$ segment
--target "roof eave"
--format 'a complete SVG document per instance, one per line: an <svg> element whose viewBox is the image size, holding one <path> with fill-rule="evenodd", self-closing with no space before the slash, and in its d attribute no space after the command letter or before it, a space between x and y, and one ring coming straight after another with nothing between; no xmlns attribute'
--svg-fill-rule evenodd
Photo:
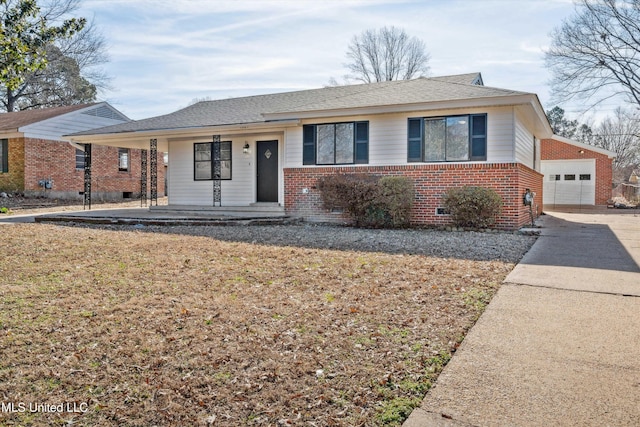
<svg viewBox="0 0 640 427"><path fill-rule="evenodd" d="M78 135L77 134L65 135L74 142L81 143L90 143L98 145L117 145L116 142L120 144L124 147L129 143L142 140L148 141L154 138L161 138L165 140L177 138L200 137L204 135L224 134L250 132L264 130L268 131L283 127L296 126L299 124L299 120L287 120L226 125L204 126L199 126L179 128L156 129L107 133L86 134Z"/></svg>
<svg viewBox="0 0 640 427"><path fill-rule="evenodd" d="M372 106L324 110L283 112L262 114L266 120L297 119L307 119L376 114L383 114L419 111L429 111L466 108L489 107L529 104L535 111L537 115L543 114L544 120L541 120L543 128L545 121L547 126L548 134L553 134L549 125L543 110L535 94L519 94L519 95L473 98L469 98L457 100L448 100L407 104L399 104L380 106Z"/></svg>

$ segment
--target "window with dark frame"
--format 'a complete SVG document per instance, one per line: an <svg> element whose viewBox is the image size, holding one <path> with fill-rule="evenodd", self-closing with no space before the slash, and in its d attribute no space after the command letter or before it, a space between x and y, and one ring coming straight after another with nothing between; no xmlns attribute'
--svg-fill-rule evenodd
<svg viewBox="0 0 640 427"><path fill-rule="evenodd" d="M591 174L580 174L579 176L579 180L582 181L587 181L591 180Z"/></svg>
<svg viewBox="0 0 640 427"><path fill-rule="evenodd" d="M130 150L127 148L119 148L118 151L118 170L121 172L128 172L129 170L130 154Z"/></svg>
<svg viewBox="0 0 640 427"><path fill-rule="evenodd" d="M303 125L303 165L368 164L368 151L369 135L368 122L345 122L339 123L308 125Z"/></svg>
<svg viewBox="0 0 640 427"><path fill-rule="evenodd" d="M408 153L407 158L408 162L448 162L471 161L482 161L487 159L487 114L472 114L466 115L426 118L408 118Z"/></svg>
<svg viewBox="0 0 640 427"><path fill-rule="evenodd" d="M575 174L565 174L564 176L564 180L567 181L575 181L576 177Z"/></svg>
<svg viewBox="0 0 640 427"><path fill-rule="evenodd" d="M231 167L232 163L231 148L231 141L222 141L220 144L220 158L215 159L213 142L199 143L194 143L194 180L198 181L218 179L223 180L231 180ZM214 176L214 167L217 159L220 163L220 176Z"/></svg>
<svg viewBox="0 0 640 427"><path fill-rule="evenodd" d="M8 161L8 139L0 139L0 173L7 173L9 172Z"/></svg>
<svg viewBox="0 0 640 427"><path fill-rule="evenodd" d="M84 170L85 168L85 151L82 149L76 149L75 154L75 169L78 170Z"/></svg>
<svg viewBox="0 0 640 427"><path fill-rule="evenodd" d="M553 174L549 175L549 180L552 181L560 181L561 179L561 175L557 174Z"/></svg>

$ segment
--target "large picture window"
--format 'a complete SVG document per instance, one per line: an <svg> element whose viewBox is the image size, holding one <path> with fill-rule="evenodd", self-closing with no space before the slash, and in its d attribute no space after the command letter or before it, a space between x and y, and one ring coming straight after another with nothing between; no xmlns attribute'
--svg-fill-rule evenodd
<svg viewBox="0 0 640 427"><path fill-rule="evenodd" d="M357 163L364 164L368 163L368 122L348 122L328 124L308 125L303 126L303 165L319 165L352 164Z"/></svg>
<svg viewBox="0 0 640 427"><path fill-rule="evenodd" d="M214 142L194 143L194 180L211 180L215 179L226 180L231 180L231 141L224 141L220 143L219 157L216 157L216 150L214 150ZM217 160L220 164L220 174L215 174L215 163Z"/></svg>
<svg viewBox="0 0 640 427"><path fill-rule="evenodd" d="M8 173L8 139L0 139L0 173Z"/></svg>
<svg viewBox="0 0 640 427"><path fill-rule="evenodd" d="M487 114L474 114L443 117L427 118L410 118L408 122L408 162L443 162L476 161L487 160Z"/></svg>

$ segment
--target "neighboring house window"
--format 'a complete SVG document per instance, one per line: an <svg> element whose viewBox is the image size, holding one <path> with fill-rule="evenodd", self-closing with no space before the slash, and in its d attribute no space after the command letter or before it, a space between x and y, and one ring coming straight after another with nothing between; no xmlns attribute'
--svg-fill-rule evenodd
<svg viewBox="0 0 640 427"><path fill-rule="evenodd" d="M0 173L7 173L9 172L8 163L8 139L0 139Z"/></svg>
<svg viewBox="0 0 640 427"><path fill-rule="evenodd" d="M219 159L215 159L214 147L213 142L199 143L194 143L194 180L211 180L216 179L227 180L231 180L231 167L232 163L231 150L231 141L224 141L220 143L220 155ZM220 161L220 173L215 175L215 161Z"/></svg>
<svg viewBox="0 0 640 427"><path fill-rule="evenodd" d="M75 154L75 169L78 170L84 170L85 168L85 154L84 150L78 149L76 149Z"/></svg>
<svg viewBox="0 0 640 427"><path fill-rule="evenodd" d="M303 165L363 164L368 164L369 122L348 122L341 123L310 125L303 126Z"/></svg>
<svg viewBox="0 0 640 427"><path fill-rule="evenodd" d="M126 172L130 171L129 170L130 153L129 149L123 148L119 148L118 151L119 159L118 163L119 169L119 171Z"/></svg>
<svg viewBox="0 0 640 427"><path fill-rule="evenodd" d="M487 159L487 114L473 114L455 116L428 118L409 118L408 123L408 162L444 162L467 161L481 161Z"/></svg>

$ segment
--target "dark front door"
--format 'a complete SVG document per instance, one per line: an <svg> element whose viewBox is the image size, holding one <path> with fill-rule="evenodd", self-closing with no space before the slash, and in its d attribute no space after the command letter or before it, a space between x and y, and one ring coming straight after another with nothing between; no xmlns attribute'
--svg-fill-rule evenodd
<svg viewBox="0 0 640 427"><path fill-rule="evenodd" d="M257 141L257 202L278 202L278 141Z"/></svg>

